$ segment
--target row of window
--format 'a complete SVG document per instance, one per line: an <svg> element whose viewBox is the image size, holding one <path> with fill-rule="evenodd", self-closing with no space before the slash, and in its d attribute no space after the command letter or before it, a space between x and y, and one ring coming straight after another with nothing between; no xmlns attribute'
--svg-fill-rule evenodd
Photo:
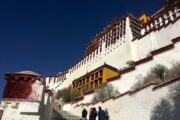
<svg viewBox="0 0 180 120"><path fill-rule="evenodd" d="M158 17L158 18L152 20L152 22L148 23L149 24L145 27L145 31L146 31L152 28L158 24L163 23L165 23L166 18L167 19L171 20L173 17L173 19L177 17L176 11L177 12L176 10L172 10L167 13L169 14L163 14L159 16Z"/></svg>
<svg viewBox="0 0 180 120"><path fill-rule="evenodd" d="M81 67L79 66L86 64L86 62L88 62L90 60L95 57L95 55L99 54L102 50L102 47L101 42L98 48L95 49L97 50L94 50L92 54L90 54L87 56L77 64L72 67L69 71L70 75L72 73L77 69Z"/></svg>
<svg viewBox="0 0 180 120"><path fill-rule="evenodd" d="M90 81L90 83L98 79L101 79L102 82L103 72L103 70L100 70L96 72L81 79L76 82L73 83L73 89L80 87L86 84L89 84Z"/></svg>
<svg viewBox="0 0 180 120"><path fill-rule="evenodd" d="M40 80L40 78L31 77L25 76L6 76L6 79L14 80L21 81L27 81L36 80Z"/></svg>
<svg viewBox="0 0 180 120"><path fill-rule="evenodd" d="M101 84L102 84L102 78L98 78L100 79L97 79L89 83L83 84L82 86L75 88L74 87L74 91L81 91L79 92L83 91L84 88L90 90L95 89L93 88Z"/></svg>
<svg viewBox="0 0 180 120"><path fill-rule="evenodd" d="M106 41L106 45L104 46L108 47L111 44L115 43L116 41L117 40L123 36L124 34L125 36L125 20L120 20L116 21L116 23L109 25L113 27L109 28L112 30L107 30L110 32L108 32L104 35L101 36L97 38L100 42L98 46L97 48L96 46L96 48L92 50L90 49L88 53L87 51L88 55L88 56L77 64L71 68L70 72L69 70L70 74L74 71L74 70L79 68L81 64L82 65L85 64L90 59L93 57L95 57L95 54L97 54L102 51L102 41ZM108 27L107 29L109 29Z"/></svg>

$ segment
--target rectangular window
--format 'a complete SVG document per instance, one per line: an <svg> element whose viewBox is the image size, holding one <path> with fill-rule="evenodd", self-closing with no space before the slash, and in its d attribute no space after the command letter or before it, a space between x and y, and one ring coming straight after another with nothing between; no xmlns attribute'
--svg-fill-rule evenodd
<svg viewBox="0 0 180 120"><path fill-rule="evenodd" d="M85 83L85 77L83 80L83 86Z"/></svg>
<svg viewBox="0 0 180 120"><path fill-rule="evenodd" d="M100 70L100 76L103 76L103 70Z"/></svg>
<svg viewBox="0 0 180 120"><path fill-rule="evenodd" d="M98 78L98 72L95 73L95 78Z"/></svg>
<svg viewBox="0 0 180 120"><path fill-rule="evenodd" d="M93 88L93 82L91 82L91 88Z"/></svg>
<svg viewBox="0 0 180 120"><path fill-rule="evenodd" d="M89 83L89 76L87 76L87 80L86 83Z"/></svg>
<svg viewBox="0 0 180 120"><path fill-rule="evenodd" d="M95 86L99 85L98 84L98 80L95 80Z"/></svg>
<svg viewBox="0 0 180 120"><path fill-rule="evenodd" d="M73 82L73 89L75 89L75 84Z"/></svg>
<svg viewBox="0 0 180 120"><path fill-rule="evenodd" d="M79 84L80 87L82 85L82 81L80 81Z"/></svg>
<svg viewBox="0 0 180 120"><path fill-rule="evenodd" d="M91 75L91 80L94 80L94 74Z"/></svg>
<svg viewBox="0 0 180 120"><path fill-rule="evenodd" d="M102 84L102 78L99 78L99 84Z"/></svg>

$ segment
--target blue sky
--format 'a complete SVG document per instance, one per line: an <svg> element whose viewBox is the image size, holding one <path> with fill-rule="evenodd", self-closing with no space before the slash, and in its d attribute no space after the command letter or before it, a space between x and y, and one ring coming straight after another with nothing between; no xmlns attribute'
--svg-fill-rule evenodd
<svg viewBox="0 0 180 120"><path fill-rule="evenodd" d="M78 61L84 54L85 49L89 41L105 26L109 23L115 18L121 16L125 16L128 12L132 13L137 16L144 12L145 12L151 15L162 6L165 0L41 0L1 0L0 3L0 98L1 98L4 86L5 86L4 73L9 72L15 72L25 70L30 70L34 71L43 75L48 75L55 74L67 68Z"/></svg>

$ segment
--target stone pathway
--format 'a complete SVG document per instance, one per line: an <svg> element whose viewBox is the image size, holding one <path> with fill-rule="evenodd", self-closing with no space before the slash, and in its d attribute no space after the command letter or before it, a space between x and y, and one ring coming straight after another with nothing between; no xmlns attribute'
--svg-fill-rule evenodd
<svg viewBox="0 0 180 120"><path fill-rule="evenodd" d="M58 112L54 111L53 112L53 116L51 120L81 120L81 117L73 115L65 111Z"/></svg>

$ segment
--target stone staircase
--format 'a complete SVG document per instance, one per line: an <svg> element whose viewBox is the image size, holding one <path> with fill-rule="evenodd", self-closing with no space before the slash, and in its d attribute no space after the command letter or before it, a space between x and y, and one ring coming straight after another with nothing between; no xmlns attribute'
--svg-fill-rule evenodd
<svg viewBox="0 0 180 120"><path fill-rule="evenodd" d="M51 120L81 120L81 117L73 115L65 111L59 111L61 112L53 111L53 115Z"/></svg>

